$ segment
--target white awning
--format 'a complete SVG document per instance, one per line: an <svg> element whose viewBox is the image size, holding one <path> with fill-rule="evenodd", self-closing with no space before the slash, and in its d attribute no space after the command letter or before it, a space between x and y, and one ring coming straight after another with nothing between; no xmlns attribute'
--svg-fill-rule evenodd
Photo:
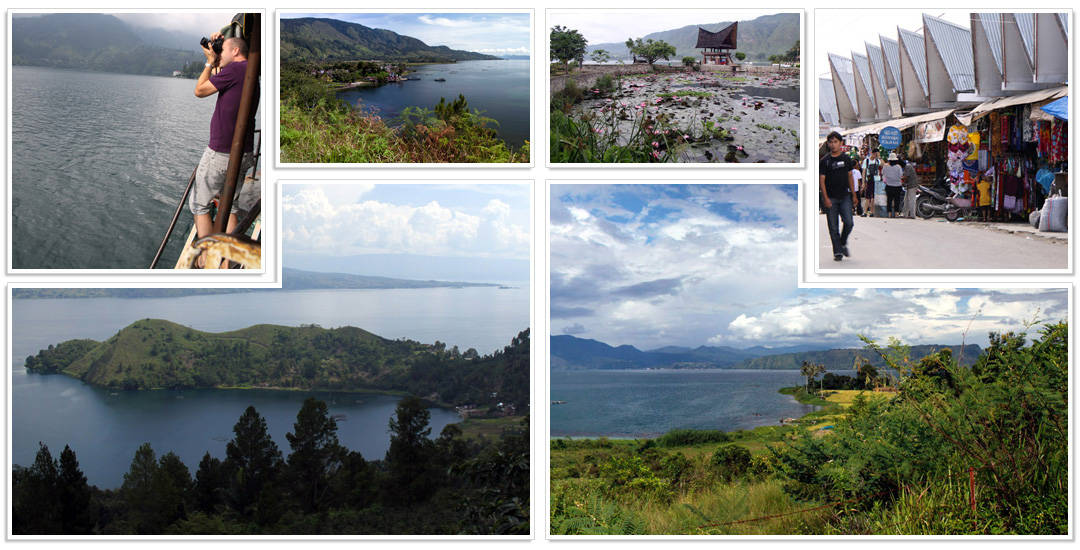
<svg viewBox="0 0 1080 550"><path fill-rule="evenodd" d="M987 115L994 110L1014 106L1041 102L1062 97L1068 94L1068 85L1059 87L1041 90L1019 95L998 98L982 103L967 113L956 114L958 120L966 126Z"/></svg>
<svg viewBox="0 0 1080 550"><path fill-rule="evenodd" d="M920 123L939 120L947 117L955 111L950 109L948 110L933 112L915 116L890 120L853 128L842 132L846 138L849 136L864 136L872 133L876 134L886 127L892 126L902 130L912 127Z"/></svg>

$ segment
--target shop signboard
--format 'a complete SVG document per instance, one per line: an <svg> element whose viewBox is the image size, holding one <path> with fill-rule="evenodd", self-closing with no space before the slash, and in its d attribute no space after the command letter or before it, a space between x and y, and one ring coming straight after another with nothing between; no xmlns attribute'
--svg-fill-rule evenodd
<svg viewBox="0 0 1080 550"><path fill-rule="evenodd" d="M944 138L946 127L946 120L943 118L936 120L920 123L916 126L915 133L915 141L918 143L928 143L942 141Z"/></svg>
<svg viewBox="0 0 1080 550"><path fill-rule="evenodd" d="M901 133L899 129L890 126L882 129L878 136L879 145L888 150L893 150L899 147L901 143Z"/></svg>

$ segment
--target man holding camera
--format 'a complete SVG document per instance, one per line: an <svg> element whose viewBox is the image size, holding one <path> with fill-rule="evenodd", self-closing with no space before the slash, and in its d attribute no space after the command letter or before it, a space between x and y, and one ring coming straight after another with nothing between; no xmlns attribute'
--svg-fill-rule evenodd
<svg viewBox="0 0 1080 550"><path fill-rule="evenodd" d="M195 87L195 96L201 98L218 95L211 120L209 144L200 161L196 174L195 184L190 195L189 208L193 212L198 239L208 235L212 230L210 211L213 199L224 187L232 142L236 124L247 65L248 44L241 36L226 38L220 33L214 33L208 42L205 38L202 45L207 61ZM241 176L254 165L254 150L255 110L253 106L244 141L244 151L240 172ZM245 209L239 200L233 203L225 233L231 232L238 223L238 216L245 213ZM252 105L258 105L260 92L257 79Z"/></svg>

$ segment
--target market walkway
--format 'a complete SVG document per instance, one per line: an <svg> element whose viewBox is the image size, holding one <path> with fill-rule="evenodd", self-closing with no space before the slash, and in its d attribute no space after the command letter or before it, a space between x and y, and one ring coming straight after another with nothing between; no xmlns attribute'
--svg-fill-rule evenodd
<svg viewBox="0 0 1080 550"><path fill-rule="evenodd" d="M839 262L834 262L824 214L819 216L819 268L824 269L1063 269L1068 267L1067 233L1040 233L1025 224L989 224L978 222L947 222L942 218L924 219L855 218L855 227L848 244L852 255Z"/></svg>

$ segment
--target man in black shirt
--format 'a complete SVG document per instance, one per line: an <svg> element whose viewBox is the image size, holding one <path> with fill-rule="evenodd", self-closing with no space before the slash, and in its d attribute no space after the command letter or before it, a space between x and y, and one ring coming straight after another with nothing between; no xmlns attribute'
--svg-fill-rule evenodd
<svg viewBox="0 0 1080 550"><path fill-rule="evenodd" d="M855 164L854 160L843 152L843 142L841 134L834 131L829 134L826 141L830 153L821 158L819 165L819 185L826 210L826 217L835 261L841 261L843 256L849 256L847 240L853 228L853 208L856 192L851 171ZM839 228L840 218L843 222L843 230Z"/></svg>

